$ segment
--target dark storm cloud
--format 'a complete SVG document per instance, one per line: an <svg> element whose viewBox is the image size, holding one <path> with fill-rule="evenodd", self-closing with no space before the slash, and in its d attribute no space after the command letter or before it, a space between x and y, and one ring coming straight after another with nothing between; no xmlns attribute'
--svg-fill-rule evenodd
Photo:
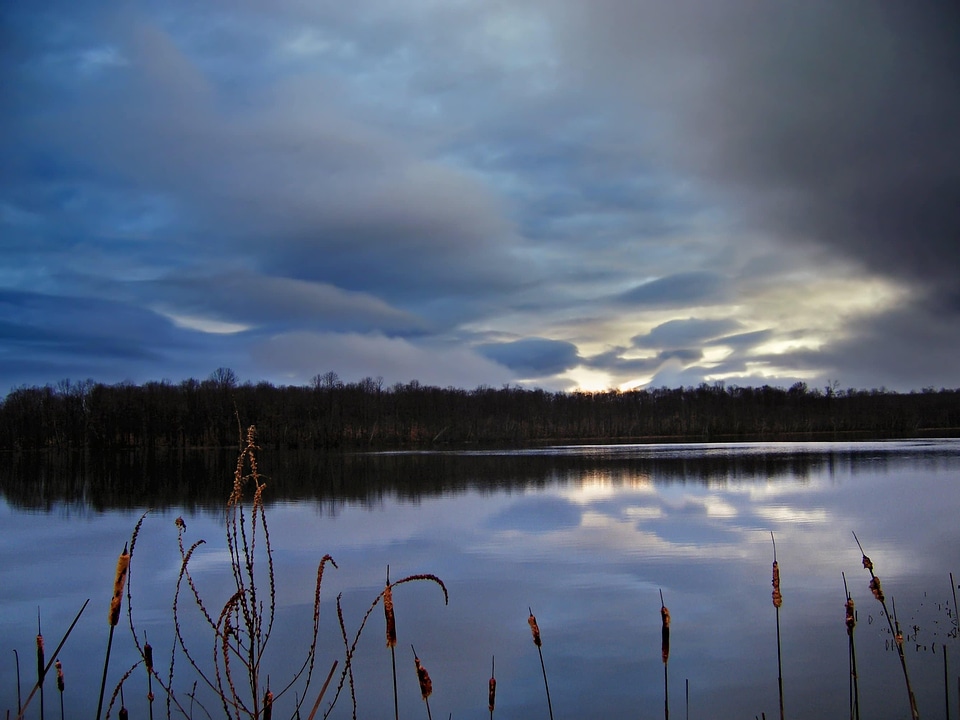
<svg viewBox="0 0 960 720"><path fill-rule="evenodd" d="M668 163L694 171L739 215L742 228L760 229L791 242L816 242L874 270L941 294L946 305L960 271L960 173L960 135L955 131L960 117L960 42L960 7L955 3L874 3L869 1L786 3L722 2L629 3L608 0L577 8L567 29L572 61L596 71L603 66L608 87L621 94L632 117L660 118L661 157Z"/></svg>
<svg viewBox="0 0 960 720"><path fill-rule="evenodd" d="M724 278L714 273L706 272L679 273L643 283L617 297L620 302L641 306L684 306L700 304L711 304L724 298L727 287Z"/></svg>
<svg viewBox="0 0 960 720"><path fill-rule="evenodd" d="M511 342L486 344L478 347L478 351L484 356L511 369L521 376L537 378L560 374L578 365L580 360L576 346L568 342L537 338L529 338Z"/></svg>

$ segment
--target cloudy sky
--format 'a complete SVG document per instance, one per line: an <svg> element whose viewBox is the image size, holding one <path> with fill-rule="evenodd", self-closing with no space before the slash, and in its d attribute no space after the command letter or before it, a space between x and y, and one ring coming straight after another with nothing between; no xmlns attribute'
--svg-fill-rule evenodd
<svg viewBox="0 0 960 720"><path fill-rule="evenodd" d="M907 389L960 386L960 12L956 3L706 0L437 0L130 2L10 0L0 7L0 390L72 378L108 382L202 378L224 365L244 380L303 385L319 373L465 387L514 383L553 389L696 385L701 382Z"/></svg>

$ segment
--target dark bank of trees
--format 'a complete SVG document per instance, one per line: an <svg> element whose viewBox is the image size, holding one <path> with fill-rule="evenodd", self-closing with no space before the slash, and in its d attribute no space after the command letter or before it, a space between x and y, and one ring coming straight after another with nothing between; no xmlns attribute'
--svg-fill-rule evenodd
<svg viewBox="0 0 960 720"><path fill-rule="evenodd" d="M269 383L240 383L232 370L220 368L205 380L105 385L90 381L14 389L0 404L0 449L178 449L233 446L238 440L238 422L258 425L261 446L277 448L338 449L474 443L529 444L553 441L623 441L643 439L729 440L746 438L777 439L804 437L909 437L921 434L954 434L960 426L960 388L898 393L881 390L841 390L834 384L820 390L798 383L790 387L742 387L719 384L671 389L565 393L515 387L463 389L426 386L416 381L385 387L381 379L366 378L356 383L343 383L334 372L316 376L309 386L275 386Z"/></svg>

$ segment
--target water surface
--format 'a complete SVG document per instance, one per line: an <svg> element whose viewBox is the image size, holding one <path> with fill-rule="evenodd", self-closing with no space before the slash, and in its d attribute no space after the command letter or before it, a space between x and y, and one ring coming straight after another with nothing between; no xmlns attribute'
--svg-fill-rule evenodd
<svg viewBox="0 0 960 720"><path fill-rule="evenodd" d="M672 615L669 699L674 717L686 717L688 682L690 718L774 717L778 713L776 619L770 595L774 532L782 578L781 625L785 703L788 717L846 716L848 709L848 647L843 608L845 574L860 615L856 632L862 718L909 718L903 679L880 605L871 597L852 531L857 531L907 634L907 659L923 717L944 717L943 652L948 647L954 709L960 660L949 572L960 578L960 533L958 529L960 442L935 440L911 442L775 444L585 446L516 451L395 453L343 456L261 454L262 471L270 476L267 516L275 564L278 612L268 658L272 689L283 685L308 646L317 562L328 552L340 566L325 573L317 660L320 676L343 654L334 600L341 593L344 619L351 636L383 585L387 564L393 578L428 572L444 579L450 602L432 582L411 583L395 588L401 716L424 717L409 645L414 644L433 680L433 717L486 718L491 657L496 656L498 687L496 718L548 717L540 661L526 622L530 607L538 618L555 717L661 717L664 703L664 671L660 655L660 591ZM19 652L24 696L35 675L34 640L38 607L49 653L86 598L92 601L60 655L67 677L67 716L93 717L107 635L107 611L116 558L143 510L151 509L139 536L132 574L135 630L150 639L165 669L173 639L170 608L179 569L175 517L187 522L186 543L206 539L190 563L205 600L216 613L232 592L221 509L232 469L229 458L174 466L130 461L57 465L18 460L2 481L0 579L0 709L16 708L14 649ZM391 666L379 608L359 639L354 666L359 717L393 717ZM126 619L116 631L108 692L136 658ZM190 606L183 629L203 668L209 667L213 641ZM133 714L146 716L145 681L138 672L126 683L125 702ZM182 689L193 683L187 662L178 656L175 684ZM47 717L59 717L59 699L52 683L44 694ZM351 717L350 693L345 689L330 717ZM278 700L278 717L289 717L293 695ZM40 717L36 700L27 716Z"/></svg>

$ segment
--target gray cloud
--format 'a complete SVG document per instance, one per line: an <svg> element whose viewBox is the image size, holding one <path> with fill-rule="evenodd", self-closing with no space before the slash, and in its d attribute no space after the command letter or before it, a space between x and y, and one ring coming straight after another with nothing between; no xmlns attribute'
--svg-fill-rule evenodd
<svg viewBox="0 0 960 720"><path fill-rule="evenodd" d="M672 275L643 283L619 296L619 300L625 303L643 306L681 306L693 304L712 304L724 298L726 287L725 280L717 274L708 272L687 272Z"/></svg>
<svg viewBox="0 0 960 720"><path fill-rule="evenodd" d="M637 347L680 347L704 343L742 327L741 323L733 319L712 319L708 320L692 318L667 321L653 328L649 333L632 338L633 344Z"/></svg>
<svg viewBox="0 0 960 720"><path fill-rule="evenodd" d="M580 360L576 346L569 342L552 340L541 338L529 338L510 342L479 345L477 350L486 357L509 368L522 377L537 378L561 374L579 364Z"/></svg>

